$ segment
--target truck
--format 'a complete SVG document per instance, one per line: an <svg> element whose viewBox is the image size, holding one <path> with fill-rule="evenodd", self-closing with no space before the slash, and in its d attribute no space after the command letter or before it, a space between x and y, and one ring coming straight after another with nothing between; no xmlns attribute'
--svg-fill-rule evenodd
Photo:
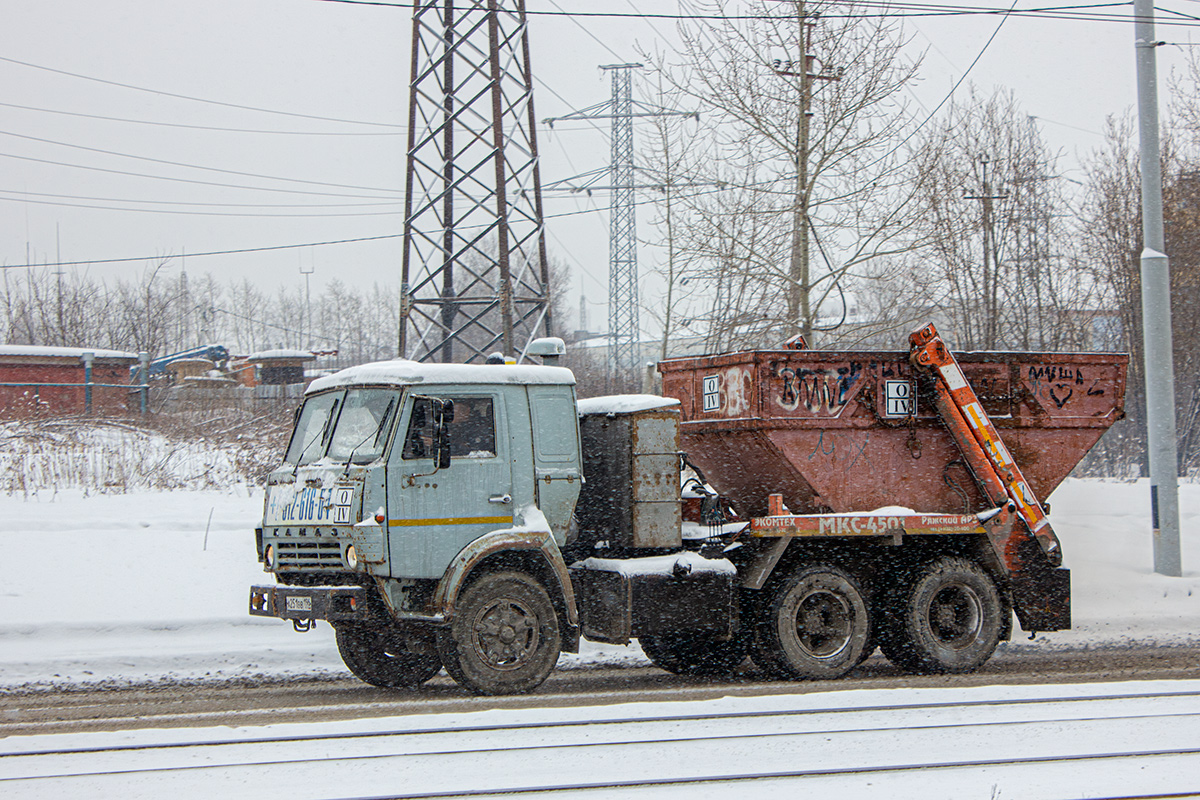
<svg viewBox="0 0 1200 800"><path fill-rule="evenodd" d="M1123 413L1127 357L1120 354L952 353L932 324L911 333L908 352L826 351L787 348L670 359L659 363L663 394L576 399L574 375L555 362L566 351L561 339L535 339L526 352L542 364L432 364L400 359L352 367L313 382L305 393L283 461L268 477L262 523L255 531L258 558L276 581L250 587L250 614L287 620L302 632L328 621L348 670L369 685L416 688L442 670L475 694L532 692L581 640L639 645L655 666L682 675L723 675L739 669L747 657L767 677L793 680L839 678L878 650L903 671L961 673L980 668L1017 624L1030 633L1070 628L1070 578L1044 499Z"/></svg>

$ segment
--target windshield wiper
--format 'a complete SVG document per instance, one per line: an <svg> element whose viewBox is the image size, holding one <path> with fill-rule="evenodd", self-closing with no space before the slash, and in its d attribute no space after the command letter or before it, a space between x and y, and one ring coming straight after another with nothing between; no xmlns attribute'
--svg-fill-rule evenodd
<svg viewBox="0 0 1200 800"><path fill-rule="evenodd" d="M298 469L304 462L304 456L313 445L319 441L323 444L327 442L330 431L330 427L337 414L339 403L335 400L331 405L328 415L324 423L320 429L320 435L315 437L306 444L298 455L293 471L293 479L298 473Z"/></svg>
<svg viewBox="0 0 1200 800"><path fill-rule="evenodd" d="M378 445L379 439L391 417L395 403L395 398L391 398L375 430L369 434L352 449L347 459L343 477L348 476L350 466L354 463L354 458L358 450L368 442L373 440L374 444Z"/></svg>

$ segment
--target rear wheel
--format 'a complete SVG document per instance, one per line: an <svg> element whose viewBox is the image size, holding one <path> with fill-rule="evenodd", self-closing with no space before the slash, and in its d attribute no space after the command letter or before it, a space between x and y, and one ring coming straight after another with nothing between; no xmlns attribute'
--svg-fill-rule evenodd
<svg viewBox="0 0 1200 800"><path fill-rule="evenodd" d="M773 676L788 679L831 679L840 677L862 662L873 648L868 608L862 590L853 576L839 568L826 565L813 565L802 569L779 584L770 592L758 614L751 654L756 665Z"/></svg>
<svg viewBox="0 0 1200 800"><path fill-rule="evenodd" d="M638 637L640 645L647 656L656 666L673 673L683 675L716 676L731 674L745 660L747 653L747 644L745 636L737 635L728 640L720 640L709 634L697 633L676 633L660 635Z"/></svg>
<svg viewBox="0 0 1200 800"><path fill-rule="evenodd" d="M447 671L461 685L479 694L498 695L531 691L542 683L556 664L561 648L561 636L554 607L544 587L529 575L519 572L499 572L484 575L469 585L460 595L452 624L439 633L438 647Z"/></svg>
<svg viewBox="0 0 1200 800"><path fill-rule="evenodd" d="M436 655L414 652L410 650L403 636L395 628L380 626L339 626L335 632L339 652L345 664L355 676L367 683L384 688L416 687L433 677L441 668L441 661Z"/></svg>
<svg viewBox="0 0 1200 800"><path fill-rule="evenodd" d="M975 670L989 659L1000 640L1006 607L993 580L980 566L964 558L946 557L929 564L893 600L894 613L881 633L880 649L892 662L906 671L924 673L963 673Z"/></svg>

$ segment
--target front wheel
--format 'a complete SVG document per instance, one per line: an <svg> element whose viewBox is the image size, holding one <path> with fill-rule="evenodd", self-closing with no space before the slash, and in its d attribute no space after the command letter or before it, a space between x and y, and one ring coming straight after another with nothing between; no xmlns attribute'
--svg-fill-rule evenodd
<svg viewBox="0 0 1200 800"><path fill-rule="evenodd" d="M990 658L1000 639L1007 607L990 576L979 566L963 557L944 557L926 566L894 600L895 614L881 633L880 649L892 662L906 671L921 673L963 673L975 670Z"/></svg>
<svg viewBox="0 0 1200 800"><path fill-rule="evenodd" d="M751 656L757 666L773 676L786 679L832 679L840 677L862 662L873 648L869 614L863 591L854 577L842 569L827 565L813 565L801 569L771 590L757 612Z"/></svg>
<svg viewBox="0 0 1200 800"><path fill-rule="evenodd" d="M532 691L544 681L556 664L561 648L561 636L555 609L544 587L529 575L519 572L498 572L484 575L469 585L460 596L452 623L439 633L438 648L447 671L457 682L478 694L494 695L511 694Z"/></svg>
<svg viewBox="0 0 1200 800"><path fill-rule="evenodd" d="M410 650L404 638L395 628L388 626L339 626L336 630L336 639L339 652L345 664L355 676L367 683L384 688L413 688L432 678L441 668L440 659L435 655L414 652Z"/></svg>

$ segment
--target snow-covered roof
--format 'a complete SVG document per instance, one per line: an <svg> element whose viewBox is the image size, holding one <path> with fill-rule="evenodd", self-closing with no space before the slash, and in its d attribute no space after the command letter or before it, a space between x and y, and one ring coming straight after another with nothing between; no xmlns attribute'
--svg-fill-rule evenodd
<svg viewBox="0 0 1200 800"><path fill-rule="evenodd" d="M582 399L578 401L578 410L580 415L602 414L613 415L629 414L646 411L664 409L679 406L681 402L677 399L643 394L628 394L597 397Z"/></svg>
<svg viewBox="0 0 1200 800"><path fill-rule="evenodd" d="M247 361L281 360L288 359L293 359L309 361L313 360L317 357L310 351L289 349L274 349L250 354L241 358Z"/></svg>
<svg viewBox="0 0 1200 800"><path fill-rule="evenodd" d="M339 386L373 384L403 385L424 384L539 384L572 385L576 382L573 373L567 368L529 365L480 365L421 363L404 359L397 359L351 367L313 381L305 394L311 394Z"/></svg>
<svg viewBox="0 0 1200 800"><path fill-rule="evenodd" d="M0 357L40 357L80 359L85 352L92 352L97 359L118 359L135 361L139 358L137 353L95 348L24 345L2 344L0 348Z"/></svg>

